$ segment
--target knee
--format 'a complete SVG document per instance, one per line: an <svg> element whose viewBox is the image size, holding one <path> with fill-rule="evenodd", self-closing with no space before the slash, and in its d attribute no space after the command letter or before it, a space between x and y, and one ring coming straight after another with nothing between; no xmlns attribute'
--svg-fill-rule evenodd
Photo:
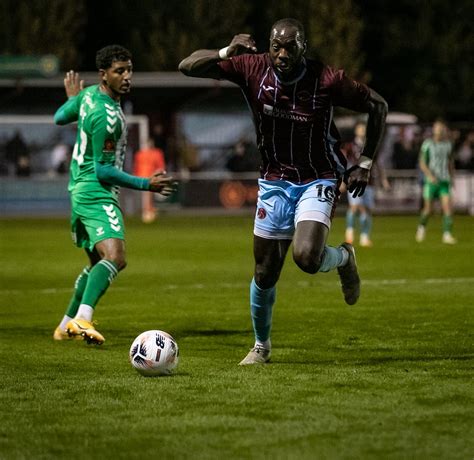
<svg viewBox="0 0 474 460"><path fill-rule="evenodd" d="M121 271L125 269L127 265L127 262L124 254L115 254L108 258L107 259L114 263L114 264L120 272Z"/></svg>
<svg viewBox="0 0 474 460"><path fill-rule="evenodd" d="M255 267L254 278L257 285L259 287L262 289L268 289L274 286L277 282L279 278L280 271L276 272L263 265L256 265Z"/></svg>
<svg viewBox="0 0 474 460"><path fill-rule="evenodd" d="M310 274L314 274L318 272L320 268L321 264L322 256L322 252L313 248L309 245L303 245L297 248L294 248L293 253L293 258L298 267L305 272Z"/></svg>

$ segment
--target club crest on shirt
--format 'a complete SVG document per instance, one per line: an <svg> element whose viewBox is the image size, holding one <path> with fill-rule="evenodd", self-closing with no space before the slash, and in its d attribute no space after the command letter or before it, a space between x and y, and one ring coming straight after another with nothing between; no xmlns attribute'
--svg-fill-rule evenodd
<svg viewBox="0 0 474 460"><path fill-rule="evenodd" d="M260 219L264 219L266 216L266 212L264 208L258 208L257 213L257 217Z"/></svg>
<svg viewBox="0 0 474 460"><path fill-rule="evenodd" d="M304 90L297 93L296 96L298 99L299 100L303 102L306 102L312 99L312 95L307 91Z"/></svg>
<svg viewBox="0 0 474 460"><path fill-rule="evenodd" d="M104 143L103 150L103 151L108 152L115 151L115 145L116 147L115 141L114 141L111 139L106 139Z"/></svg>

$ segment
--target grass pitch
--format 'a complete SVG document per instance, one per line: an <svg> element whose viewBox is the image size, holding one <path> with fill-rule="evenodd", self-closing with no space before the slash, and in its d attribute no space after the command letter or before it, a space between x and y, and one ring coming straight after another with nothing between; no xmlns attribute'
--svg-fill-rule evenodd
<svg viewBox="0 0 474 460"><path fill-rule="evenodd" d="M0 330L0 459L59 459L63 458L118 459L164 458L169 459L407 459L471 459L474 455L473 323L474 273L472 267L474 226L472 217L456 216L455 233L460 242L452 248L441 244L440 218L431 220L426 243L415 244L416 217L375 217L374 248L356 250L363 283L361 301L354 307L345 306L336 272L311 276L298 270L289 255L279 284L273 322L273 361L270 365L242 368L237 365L253 343L248 303L249 282L253 274L251 217L164 217L149 227L131 219L127 225L128 268L119 276L97 308L95 318L107 340L102 347L87 346L84 342L54 342L51 337L68 301L74 279L85 264L85 256L69 243L67 220L0 220L1 287ZM180 348L180 365L175 376L148 379L139 375L128 362L128 350L135 336L148 329L164 329L176 338ZM343 218L335 220L329 243L337 244L343 239Z"/></svg>

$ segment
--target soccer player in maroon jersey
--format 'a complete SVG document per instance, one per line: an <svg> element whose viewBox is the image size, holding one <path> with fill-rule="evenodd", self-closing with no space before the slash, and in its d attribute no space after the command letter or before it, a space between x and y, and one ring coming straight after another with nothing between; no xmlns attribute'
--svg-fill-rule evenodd
<svg viewBox="0 0 474 460"><path fill-rule="evenodd" d="M306 47L305 32L301 23L293 19L283 19L276 22L271 28L269 52L259 54L254 41L249 34L235 35L229 46L218 50L197 50L179 64L179 70L188 76L230 80L240 86L252 112L261 159L259 190L254 229L254 247L255 269L250 289L251 314L256 340L254 346L240 364L244 365L269 362L271 352L270 334L276 287L288 248L293 239L293 259L302 270L308 273L327 272L337 268L341 281L345 301L350 305L356 304L360 294L360 281L352 245L344 243L337 247L329 247L326 243L338 195L338 186L344 175L349 191L355 196L362 195L369 179L371 166L384 129L387 107L385 100L372 89L347 77L343 70L335 70L317 61L305 57ZM367 137L358 165L346 171L344 157L339 149L339 135L332 119L334 105L368 114Z"/></svg>

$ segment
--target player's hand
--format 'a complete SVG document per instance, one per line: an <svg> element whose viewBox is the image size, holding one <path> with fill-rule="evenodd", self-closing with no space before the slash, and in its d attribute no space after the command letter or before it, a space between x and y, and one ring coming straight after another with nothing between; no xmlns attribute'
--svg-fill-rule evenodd
<svg viewBox="0 0 474 460"><path fill-rule="evenodd" d="M79 74L71 70L66 73L66 77L64 79L64 85L66 92L67 97L72 97L77 95L84 87L84 80L79 80Z"/></svg>
<svg viewBox="0 0 474 460"><path fill-rule="evenodd" d="M166 197L169 196L176 190L177 184L178 183L174 182L172 177L166 175L166 172L160 172L155 174L149 178L150 183L149 190L153 192L158 193Z"/></svg>
<svg viewBox="0 0 474 460"><path fill-rule="evenodd" d="M257 51L256 43L255 42L251 35L247 34L239 34L234 36L227 50L227 56L230 57L243 54L250 53L256 53Z"/></svg>
<svg viewBox="0 0 474 460"><path fill-rule="evenodd" d="M348 192L354 197L362 196L364 193L370 177L370 170L362 168L357 165L351 168L347 171L345 175L344 182L346 182L348 188Z"/></svg>

